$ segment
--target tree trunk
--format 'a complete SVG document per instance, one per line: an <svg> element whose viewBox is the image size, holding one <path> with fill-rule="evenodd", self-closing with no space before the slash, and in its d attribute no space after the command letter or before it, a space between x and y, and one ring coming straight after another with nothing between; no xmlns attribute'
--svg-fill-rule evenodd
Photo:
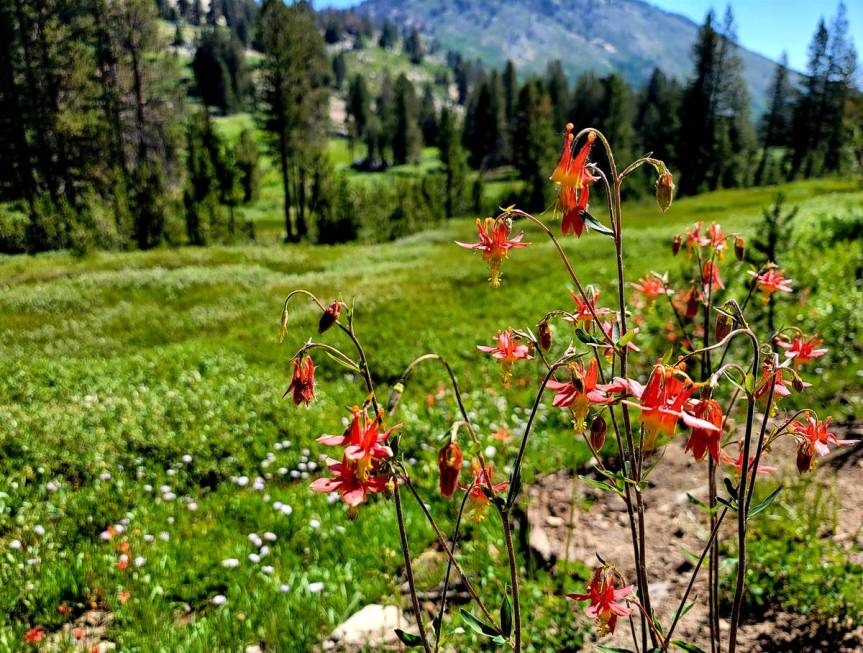
<svg viewBox="0 0 863 653"><path fill-rule="evenodd" d="M285 242L290 242L294 239L290 215L291 201L291 195L288 163L286 142L283 131L280 137L280 163L282 174L282 178L284 198L284 212L286 235Z"/></svg>

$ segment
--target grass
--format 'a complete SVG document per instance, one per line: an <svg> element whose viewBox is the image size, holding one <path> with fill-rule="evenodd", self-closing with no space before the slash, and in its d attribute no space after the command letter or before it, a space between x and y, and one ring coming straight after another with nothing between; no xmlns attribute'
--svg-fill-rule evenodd
<svg viewBox="0 0 863 653"><path fill-rule="evenodd" d="M520 382L501 390L499 370L475 351L501 327L533 325L548 308L570 306L564 273L536 230L527 230L531 248L515 251L504 266L504 287L492 292L482 260L451 243L473 237L473 223L465 219L386 245L352 244L334 247L253 245L92 254L80 259L66 253L0 258L0 501L0 650L18 650L25 629L38 624L53 632L94 602L116 615L107 636L123 650L205 651L237 649L258 642L277 650L308 650L343 619L367 602L398 601L400 557L391 504L380 500L363 507L358 521L347 521L342 507L306 490L309 480L320 474L322 448L313 442L320 433L339 431L346 407L363 400L359 381L322 357L319 363L319 402L307 411L280 399L289 377L291 354L313 333L317 315L300 300L292 308L287 342L277 347L274 337L283 296L301 286L328 298L357 299L357 324L383 395L414 355L434 350L449 358L467 393L466 402L502 476L515 451L529 389ZM633 275L679 267L668 246L670 235L695 219L721 221L727 232L749 233L778 188L717 192L679 202L663 216L651 201L626 206L626 259ZM442 525L450 527L453 506L435 498L434 454L455 415L450 392L438 392L438 371L427 368L409 386L399 415L412 468ZM541 573L527 581L524 595L537 638L534 651L579 645L584 627L554 593L579 587L578 568L574 577L552 579ZM588 456L562 415L543 407L527 464L526 475L584 464ZM503 590L505 561L482 533L495 527L493 516L471 527L463 558L481 591L495 601ZM863 195L854 181L820 180L783 185L782 190L808 220L827 207L860 205ZM564 244L581 278L601 284L611 305L613 264L610 243L594 233ZM817 390L821 398L853 385L859 357L844 366L825 366ZM406 503L414 555L433 541L414 505ZM251 563L249 533L277 535L260 563ZM501 426L516 436L507 445L487 438ZM802 325L815 328L825 318L806 313ZM124 530L105 542L99 535L117 524ZM530 386L535 368L527 366L520 377ZM124 553L133 562L123 571L116 566ZM642 371L652 363L643 354L635 360ZM241 563L234 569L221 564L232 557ZM73 610L66 618L57 610L64 603ZM211 602L218 594L228 598L222 607ZM558 328L556 338L561 348L567 335ZM843 407L854 415L860 402ZM335 332L322 338L339 344Z"/></svg>

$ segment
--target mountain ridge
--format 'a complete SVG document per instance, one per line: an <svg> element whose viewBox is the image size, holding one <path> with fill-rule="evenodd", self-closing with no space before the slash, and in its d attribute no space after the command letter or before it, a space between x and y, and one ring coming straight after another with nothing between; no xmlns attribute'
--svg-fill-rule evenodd
<svg viewBox="0 0 863 653"><path fill-rule="evenodd" d="M692 48L699 26L687 17L657 7L641 0L364 0L355 9L378 21L389 19L400 25L414 27L437 40L443 48L459 52L468 58L478 58L488 65L499 67L512 58L521 72L541 73L549 61L559 58L571 79L588 71L603 75L617 70L631 83L640 85L646 82L655 66L683 82L692 72ZM756 111L764 110L771 80L777 63L762 55L738 45L744 68L743 73Z"/></svg>

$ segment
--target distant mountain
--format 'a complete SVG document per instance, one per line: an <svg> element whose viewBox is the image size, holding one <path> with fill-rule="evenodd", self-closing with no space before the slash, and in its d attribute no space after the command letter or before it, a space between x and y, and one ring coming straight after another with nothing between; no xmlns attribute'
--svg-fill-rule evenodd
<svg viewBox="0 0 863 653"><path fill-rule="evenodd" d="M479 58L488 65L501 66L508 59L514 60L521 71L542 72L549 60L560 59L568 73L574 77L586 71L593 71L602 75L618 70L632 83L639 85L647 80L654 66L681 80L686 79L692 72L691 50L699 26L686 17L668 12L640 0L365 0L357 9L377 20L389 19L400 25L416 26L423 32L437 39L444 48L460 52L468 58ZM770 83L776 63L763 56L741 48L745 69L744 74L752 95L754 109L761 110L765 106Z"/></svg>

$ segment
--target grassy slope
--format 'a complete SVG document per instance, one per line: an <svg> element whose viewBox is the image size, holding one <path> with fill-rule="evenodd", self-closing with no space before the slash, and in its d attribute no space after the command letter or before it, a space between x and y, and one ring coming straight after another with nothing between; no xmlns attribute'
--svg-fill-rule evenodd
<svg viewBox="0 0 863 653"><path fill-rule="evenodd" d="M526 395L519 387L499 393L499 372L476 353L475 344L488 340L497 328L533 324L548 308L569 306L564 277L549 244L529 230L532 247L514 252L504 271L504 286L497 292L488 289L483 261L451 244L472 237L471 222L456 219L437 230L385 245L182 248L130 253L97 253L80 260L64 253L0 259L4 291L0 297L0 548L5 556L0 572L0 648L15 648L27 623L57 628L61 601L76 607L99 594L118 615L110 637L136 650L206 651L259 641L288 650L304 650L365 601L394 599L399 558L390 505L375 501L355 523L289 473L307 471L303 455L315 463L323 449L312 441L319 433L337 431L345 407L363 399L357 382L320 359L320 403L310 410L295 409L279 397L289 375L289 356L312 332L316 315L300 300L291 312L289 340L279 348L274 340L281 299L291 288L306 287L326 297L356 298L358 324L379 382L393 381L413 355L432 350L446 354L463 380L484 437L501 425L518 434L524 414L512 404ZM626 256L633 275L674 266L667 244L670 234L694 219L721 221L727 232L747 231L776 188L715 193L678 202L665 217L650 202L626 207ZM402 416L419 477L433 478L430 453L419 456L425 440L432 449L453 415L450 396L424 398L436 384L428 373L417 377L424 391L408 390ZM585 459L563 418L543 411L529 473L575 464ZM595 234L564 244L583 280L598 281L610 296L613 265L609 243ZM823 179L783 186L789 202L811 205L862 199L852 183ZM498 592L502 586L500 552L467 543L465 559L485 591ZM115 543L101 543L98 533L126 517L132 554L148 559L142 568L117 571ZM569 610L531 581L526 595L538 624ZM252 547L245 536L270 530L279 535L270 555L258 566L245 560ZM417 553L431 537L410 505L410 528ZM230 478L269 474L264 491L238 487ZM512 458L513 444L495 443L499 468ZM843 383L843 371L826 369L821 383ZM547 646L578 633L566 629L548 634ZM285 517L271 508L274 500L292 505L294 514ZM171 540L146 543L143 536L166 530ZM322 600L309 593L308 582L325 582ZM228 606L217 609L208 602L217 593L228 595ZM160 499L159 485L168 483L178 499ZM219 561L238 557L239 569L225 569ZM26 550L14 551L7 546L14 537L24 542ZM188 626L176 621L187 608L194 617ZM117 591L130 590L133 598L120 605ZM46 485L60 479L61 490L51 493ZM448 515L451 509L435 502L435 512ZM196 512L186 508L186 496L198 503ZM35 524L45 525L46 536L35 535Z"/></svg>

